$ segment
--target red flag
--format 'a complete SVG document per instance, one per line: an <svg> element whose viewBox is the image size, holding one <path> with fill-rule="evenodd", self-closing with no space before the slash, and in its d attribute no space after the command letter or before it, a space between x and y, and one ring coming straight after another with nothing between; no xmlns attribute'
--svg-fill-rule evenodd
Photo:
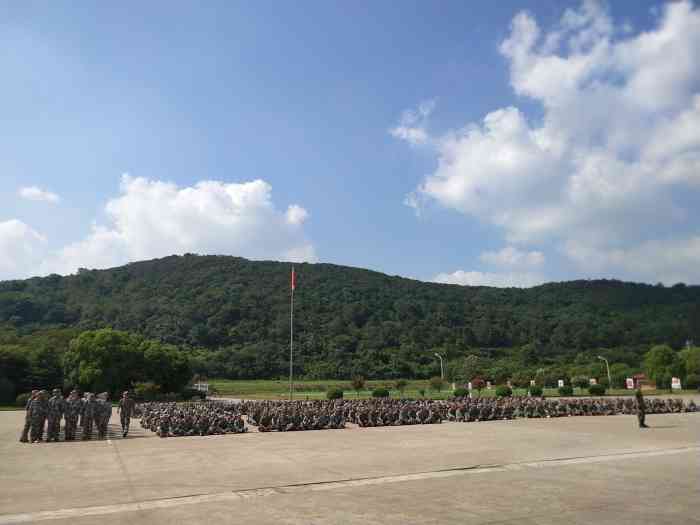
<svg viewBox="0 0 700 525"><path fill-rule="evenodd" d="M294 267L292 267L291 276L291 290L294 291L296 287L296 277Z"/></svg>

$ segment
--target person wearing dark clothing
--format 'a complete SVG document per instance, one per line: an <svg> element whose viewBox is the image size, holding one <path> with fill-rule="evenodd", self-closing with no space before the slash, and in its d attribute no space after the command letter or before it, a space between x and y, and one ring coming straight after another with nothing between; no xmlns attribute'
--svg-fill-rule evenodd
<svg viewBox="0 0 700 525"><path fill-rule="evenodd" d="M645 418L646 410L644 398L642 394L641 389L637 389L635 393L637 414L639 428L649 428L645 423Z"/></svg>

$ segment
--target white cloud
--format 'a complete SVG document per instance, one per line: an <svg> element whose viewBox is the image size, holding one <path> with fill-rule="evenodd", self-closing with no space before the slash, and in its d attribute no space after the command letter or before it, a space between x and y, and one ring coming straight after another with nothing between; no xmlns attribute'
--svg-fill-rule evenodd
<svg viewBox="0 0 700 525"><path fill-rule="evenodd" d="M615 268L623 271L632 278L648 281L658 281L670 285L680 282L691 283L700 283L700 235L682 239L662 240L650 240L628 248L619 248L613 249L597 247L591 244L570 241L563 247L566 254L581 265L595 271L602 269Z"/></svg>
<svg viewBox="0 0 700 525"><path fill-rule="evenodd" d="M536 286L545 282L544 278L541 274L526 272L516 272L494 273L475 271L468 271L458 270L452 273L441 273L433 278L433 282L448 284L456 284L466 286L519 287L529 287Z"/></svg>
<svg viewBox="0 0 700 525"><path fill-rule="evenodd" d="M286 212L286 220L288 224L293 225L300 225L304 223L308 217L308 213L306 209L295 204L289 206Z"/></svg>
<svg viewBox="0 0 700 525"><path fill-rule="evenodd" d="M402 115L398 125L388 131L389 133L396 138L403 140L414 146L425 144L429 139L429 135L425 128L428 118L434 109L436 101L432 99L420 103L416 110L405 110Z"/></svg>
<svg viewBox="0 0 700 525"><path fill-rule="evenodd" d="M18 192L21 197L28 200L48 202L52 203L56 203L60 201L60 197L56 194L46 190L44 190L36 186L31 186L27 187L22 187Z"/></svg>
<svg viewBox="0 0 700 525"><path fill-rule="evenodd" d="M296 261L316 261L315 247L306 239L302 226L309 213L299 205L292 205L285 211L277 209L272 201L271 186L262 180L239 183L226 183L218 181L203 181L189 187L179 187L173 183L125 176L121 180L120 195L108 201L105 207L107 219L106 224L94 224L87 237L51 253L45 250L46 239L23 223L16 220L0 223L0 278L53 273L73 273L79 268L106 268L133 261L185 253L235 255L251 258Z"/></svg>
<svg viewBox="0 0 700 525"><path fill-rule="evenodd" d="M300 227L307 215L307 211L295 204L284 213L276 209L271 198L271 186L262 180L239 183L225 183L218 181L202 181L190 187L181 188L172 183L123 175L121 185L121 195L109 201L105 208L110 223L105 226L96 226L86 238L62 249L57 259L47 264L59 273L73 272L79 267L99 268L117 265L125 262L185 253L237 255L255 259L316 260L313 246L306 240Z"/></svg>
<svg viewBox="0 0 700 525"><path fill-rule="evenodd" d="M500 227L509 243L536 243L548 240L563 246L571 242L598 252L632 253L654 237L677 238L681 230L699 232L688 220L690 210L676 194L693 195L700 191L700 67L696 67L700 49L700 10L687 1L666 4L653 30L631 35L624 24L615 24L603 3L586 0L579 9L567 9L555 29L544 32L530 14L520 13L513 20L510 34L499 48L509 63L511 85L517 94L531 99L543 109L543 118L533 123L517 107L505 107L489 112L482 121L439 136L425 136L421 142L434 146L438 166L405 200L410 207L427 200Z"/></svg>
<svg viewBox="0 0 700 525"><path fill-rule="evenodd" d="M543 253L539 251L522 251L512 246L507 246L498 251L490 251L484 252L480 255L480 259L485 263L505 267L534 267L541 266L545 261L545 257Z"/></svg>
<svg viewBox="0 0 700 525"><path fill-rule="evenodd" d="M0 222L0 279L24 278L31 275L31 269L36 267L46 252L46 239L26 224L16 219Z"/></svg>

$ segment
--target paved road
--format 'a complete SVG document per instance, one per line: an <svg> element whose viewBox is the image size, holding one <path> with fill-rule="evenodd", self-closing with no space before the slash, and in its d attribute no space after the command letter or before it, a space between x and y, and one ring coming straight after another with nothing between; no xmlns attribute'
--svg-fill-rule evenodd
<svg viewBox="0 0 700 525"><path fill-rule="evenodd" d="M637 430L633 416L563 418L289 433L273 433L160 439L143 430L124 440L115 431L109 441L26 445L17 442L23 414L16 412L0 413L0 524L35 522L70 524L222 523L239 522L270 524L349 523L377 524L438 523L654 523L700 523L700 414L649 415L650 430Z"/></svg>

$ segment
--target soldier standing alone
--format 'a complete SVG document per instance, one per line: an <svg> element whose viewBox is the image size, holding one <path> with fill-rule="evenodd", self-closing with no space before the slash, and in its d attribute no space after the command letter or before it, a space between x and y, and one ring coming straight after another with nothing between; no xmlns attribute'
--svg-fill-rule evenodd
<svg viewBox="0 0 700 525"><path fill-rule="evenodd" d="M123 433L123 437L127 436L129 429L130 420L133 414L135 406L135 403L133 399L129 398L129 394L128 391L124 391L121 399L118 406L118 412L120 415L120 421Z"/></svg>
<svg viewBox="0 0 700 525"><path fill-rule="evenodd" d="M639 428L649 428L645 423L645 402L640 388L638 388L635 394L637 409L637 415L639 426Z"/></svg>

